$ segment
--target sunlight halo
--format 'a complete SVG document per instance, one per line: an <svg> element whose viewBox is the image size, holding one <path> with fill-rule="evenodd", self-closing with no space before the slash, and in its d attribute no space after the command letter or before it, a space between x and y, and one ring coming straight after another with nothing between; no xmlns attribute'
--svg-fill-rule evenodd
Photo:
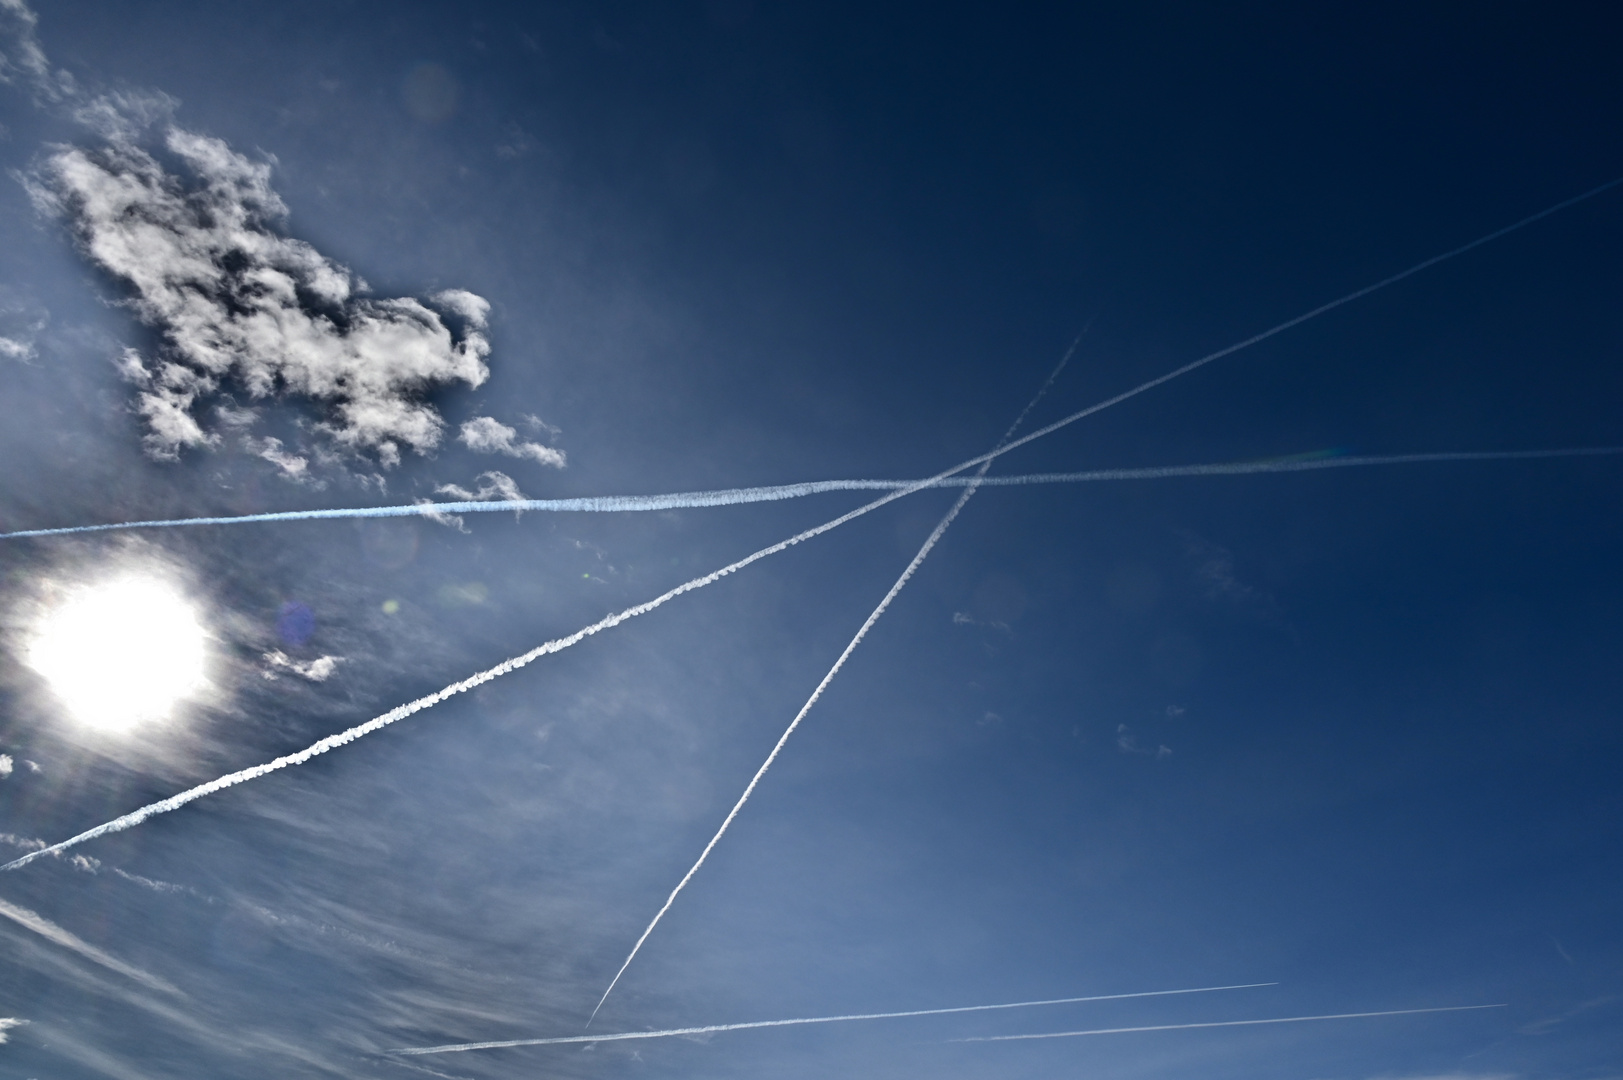
<svg viewBox="0 0 1623 1080"><path fill-rule="evenodd" d="M192 605L174 585L156 577L131 575L76 588L40 620L29 648L26 661L47 683L77 722L102 732L121 733L147 722L169 719L178 704L193 695L205 685L206 634Z"/></svg>

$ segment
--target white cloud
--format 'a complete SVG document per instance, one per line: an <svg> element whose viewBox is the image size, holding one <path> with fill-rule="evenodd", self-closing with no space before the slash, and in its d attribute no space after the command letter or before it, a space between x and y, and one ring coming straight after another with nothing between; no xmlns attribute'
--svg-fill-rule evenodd
<svg viewBox="0 0 1623 1080"><path fill-rule="evenodd" d="M544 465L561 468L566 465L566 455L561 451L533 442L519 442L517 430L502 423L491 417L477 417L464 423L457 438L474 451L484 453L499 453L515 457L532 459Z"/></svg>
<svg viewBox="0 0 1623 1080"><path fill-rule="evenodd" d="M75 92L73 80L66 72L53 71L37 39L37 15L21 0L0 0L0 83L8 84L21 83L30 88L38 100L55 102Z"/></svg>
<svg viewBox="0 0 1623 1080"><path fill-rule="evenodd" d="M308 473L308 460L305 456L284 452L282 441L272 436L260 440L248 439L246 445L251 452L274 465L289 479L304 479Z"/></svg>
<svg viewBox="0 0 1623 1080"><path fill-rule="evenodd" d="M29 1022L27 1020L16 1018L0 1017L0 1044L4 1044L9 1041L9 1037L8 1032L13 1029Z"/></svg>
<svg viewBox="0 0 1623 1080"><path fill-rule="evenodd" d="M136 409L148 424L147 447L157 457L174 458L182 449L217 445L218 437L198 420L198 404L228 387L256 399L292 395L319 403L326 415L315 428L344 450L373 453L385 465L397 464L404 449L425 453L440 444L445 422L423 396L437 387L461 382L477 388L487 377L486 301L463 290L447 290L428 299L371 297L349 269L279 231L287 209L270 185L271 163L251 161L220 140L170 127L164 146L185 165L186 177L171 172L156 158L110 128L111 141L97 149L54 147L29 182L37 205L66 219L88 258L130 286L129 308L164 337L163 357L152 363L127 353L119 369L141 387ZM533 443L503 451L561 465L562 455ZM159 107L121 99L107 107L122 116Z"/></svg>
<svg viewBox="0 0 1623 1080"><path fill-rule="evenodd" d="M346 659L339 656L325 655L306 663L297 662L277 649L263 655L264 660L274 668L286 669L313 682L323 682L334 673L338 664ZM265 675L270 676L271 672L267 671Z"/></svg>
<svg viewBox="0 0 1623 1080"><path fill-rule="evenodd" d="M0 754L0 780L9 777L13 771L14 767L13 759L8 755Z"/></svg>
<svg viewBox="0 0 1623 1080"><path fill-rule="evenodd" d="M441 485L435 489L437 493L447 495L461 501L513 501L522 500L526 498L513 479L500 471L490 470L478 476L479 486L476 491L470 491L455 484Z"/></svg>
<svg viewBox="0 0 1623 1080"><path fill-rule="evenodd" d="M36 341L49 322L49 315L40 305L4 286L0 286L0 358L26 362L31 361L37 357Z"/></svg>

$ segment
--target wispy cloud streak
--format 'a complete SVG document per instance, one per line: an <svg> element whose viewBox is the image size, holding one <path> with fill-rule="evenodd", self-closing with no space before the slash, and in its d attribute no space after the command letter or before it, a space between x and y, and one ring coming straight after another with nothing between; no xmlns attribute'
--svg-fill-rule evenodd
<svg viewBox="0 0 1623 1080"><path fill-rule="evenodd" d="M975 492L990 466L992 458L985 458L969 484L925 540L916 554L864 622L789 724L697 859L681 879L638 939L604 992L588 1020L589 1026L650 935L703 864L747 802L794 732L858 646L910 579ZM1074 353L1081 339L1079 335L1035 395L1022 410L994 448L1005 444L1051 387Z"/></svg>
<svg viewBox="0 0 1623 1080"><path fill-rule="evenodd" d="M946 1015L1103 1001L1191 994L1273 986L1276 982L1089 996L943 1008L759 1021L658 1030L467 1043L396 1049L389 1053L403 1055L420 1055L520 1047L580 1044L702 1035L767 1028Z"/></svg>
<svg viewBox="0 0 1623 1080"><path fill-rule="evenodd" d="M955 1042L1000 1042L1135 1033L1279 1024L1467 1011L1501 1008L1508 1007L1503 1004L1492 1004L1393 1010L1272 1018L1122 1027L1046 1033L967 1037L951 1040Z"/></svg>
<svg viewBox="0 0 1623 1080"><path fill-rule="evenodd" d="M1471 451L1325 457L1288 456L1257 461L1138 467L984 477L943 476L927 479L847 479L648 495L604 496L551 499L516 499L422 503L409 505L270 512L245 515L151 520L0 532L0 540L146 528L245 524L352 518L437 517L453 514L522 511L616 513L716 507L789 500L831 492L876 490L916 492L928 488L1013 486L1305 472L1328 469L1426 463L1477 462L1552 459L1623 454L1623 446L1504 451Z"/></svg>
<svg viewBox="0 0 1623 1080"><path fill-rule="evenodd" d="M565 638L555 640L417 700L405 704L366 723L321 740L302 751L222 777L124 815L53 846L1 865L0 872L17 869L46 853L63 850L89 840L138 825L154 815L169 812L206 795L305 761L530 663L536 658L568 647L589 636L658 607L677 596L705 586L752 563L828 531L880 507L1049 434L1075 422L1340 307L1623 184L1622 176L1350 293L1108 399L1078 411L988 453L943 470L931 478L900 488L834 519L758 551L712 573L687 582L654 599L609 616Z"/></svg>
<svg viewBox="0 0 1623 1080"><path fill-rule="evenodd" d="M58 925L28 909L0 900L0 916L102 967L122 975L148 988L174 995L185 996L178 988L166 981L125 962L92 945Z"/></svg>

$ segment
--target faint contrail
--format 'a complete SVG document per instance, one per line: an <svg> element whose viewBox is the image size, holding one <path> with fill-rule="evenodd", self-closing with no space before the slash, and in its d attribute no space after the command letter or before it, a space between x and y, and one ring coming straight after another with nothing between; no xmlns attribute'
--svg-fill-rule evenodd
<svg viewBox="0 0 1623 1080"><path fill-rule="evenodd" d="M795 497L820 491L882 486L888 482L834 481L831 486L799 485L648 496L593 497L574 499L438 503L388 507L280 512L234 516L172 519L17 531L0 535L0 539L48 536L132 528L211 524L228 524L358 517L401 517L516 510L628 511L721 505ZM1612 189L1623 182L1621 176L1340 297L1232 345L1220 349L1108 399L1071 414L1047 426L937 475L932 483L1004 454L1068 425L1283 332Z"/></svg>
<svg viewBox="0 0 1623 1080"><path fill-rule="evenodd" d="M557 639L427 696L405 704L366 723L321 740L302 751L219 778L110 821L60 843L1 865L0 872L17 869L45 854L60 851L96 837L123 830L209 794L307 760L520 667L545 654L571 646L586 637L655 608L678 595L702 587L760 559L826 532L884 505L986 461L1196 369L1424 270L1602 193L1623 182L1622 176L1592 189L1335 300L1057 421L1001 448L951 467L924 481L910 484L849 512L702 577L694 579L649 601L608 617L565 638Z"/></svg>
<svg viewBox="0 0 1623 1080"><path fill-rule="evenodd" d="M1504 1004L1492 1004L1317 1015L1275 1018L1137 1026L1047 1033L968 1037L950 1040L954 1042L982 1042L1013 1041L1132 1033L1290 1023L1478 1010L1509 1007Z"/></svg>
<svg viewBox="0 0 1623 1080"><path fill-rule="evenodd" d="M410 505L279 512L235 516L186 518L61 527L0 533L0 540L133 529L331 519L427 517L449 514L519 511L584 512L630 512L715 507L788 500L829 492L873 490L913 492L929 488L1121 481L1196 476L1294 472L1333 468L1436 462L1490 461L1623 454L1623 446L1516 451L1454 452L1310 458L1298 455L1260 461L1124 468L990 477L943 476L926 480L874 479L823 480L789 484L635 496L606 496L554 499L424 503Z"/></svg>
<svg viewBox="0 0 1623 1080"><path fill-rule="evenodd" d="M864 638L904 587L975 492L990 466L992 458L987 456L981 463L978 471L841 653L787 727L694 863L680 880L637 940L587 1020L588 1027L648 938L736 818L793 733ZM1079 334L1053 371L996 444L994 450L1008 442L1030 412L1045 395L1073 355L1081 339Z"/></svg>
<svg viewBox="0 0 1623 1080"><path fill-rule="evenodd" d="M28 909L0 900L0 916L5 918L103 967L116 972L148 988L183 997L184 993L169 982L123 961L92 945L60 926Z"/></svg>
<svg viewBox="0 0 1623 1080"><path fill-rule="evenodd" d="M772 1020L647 1031L467 1043L396 1049L388 1053L406 1055L419 1055L532 1046L579 1044L698 1035L764 1028L943 1015L1101 1001L1189 994L1274 986L1274 982L1078 997L919 1010Z"/></svg>

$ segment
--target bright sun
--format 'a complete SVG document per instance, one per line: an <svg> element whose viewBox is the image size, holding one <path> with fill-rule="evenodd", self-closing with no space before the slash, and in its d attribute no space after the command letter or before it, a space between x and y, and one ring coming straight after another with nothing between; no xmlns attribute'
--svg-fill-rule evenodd
<svg viewBox="0 0 1623 1080"><path fill-rule="evenodd" d="M28 664L44 677L78 722L106 732L124 732L142 722L167 718L177 704L204 686L205 634L190 603L171 584L149 577L131 576L77 589L42 619L28 653Z"/></svg>

